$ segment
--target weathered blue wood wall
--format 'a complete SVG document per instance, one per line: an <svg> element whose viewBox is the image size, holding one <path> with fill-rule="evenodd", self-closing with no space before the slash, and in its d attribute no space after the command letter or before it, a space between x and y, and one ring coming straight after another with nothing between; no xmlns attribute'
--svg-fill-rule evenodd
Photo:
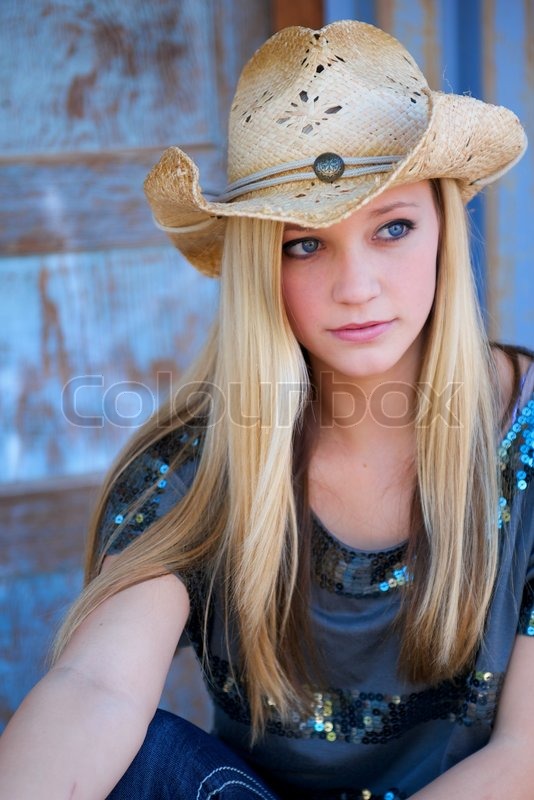
<svg viewBox="0 0 534 800"><path fill-rule="evenodd" d="M270 32L270 4L260 0L128 0L3 0L0 7L0 359L0 727L41 673L52 629L80 587L80 560L89 509L103 471L132 430L170 388L169 384L199 347L215 297L215 285L186 266L152 224L141 190L143 176L165 146L178 143L193 153L212 189L222 182L225 114L241 64ZM529 0L324 0L325 21L350 17L377 23L399 37L415 55L434 87L465 91L514 108L534 138L534 6ZM488 245L478 248L480 286L492 334L500 339L534 344L533 275L530 241L533 184L533 150L518 168L473 207L472 214ZM206 708L190 680L193 673L186 653L169 683L167 699L199 721L206 720ZM293 3L273 0L279 25L288 12L318 14L320 0Z"/></svg>
<svg viewBox="0 0 534 800"><path fill-rule="evenodd" d="M433 89L472 94L486 101L510 107L522 121L532 144L519 165L469 205L474 231L474 250L479 288L490 334L494 339L534 347L534 261L531 239L531 218L534 205L534 2L530 0L325 0L325 22L348 18L358 19L378 25L397 37L415 57Z"/></svg>
<svg viewBox="0 0 534 800"><path fill-rule="evenodd" d="M127 438L169 392L175 379L204 340L216 299L217 285L190 268L154 226L142 190L143 177L167 145L177 144L189 151L200 165L206 190L224 184L226 118L231 95L243 63L270 33L269 5L259 0L160 0L156 3L133 0L1 0L0 11L0 415L0 728L41 673L53 629L80 588L82 549L90 509L102 474ZM191 682L190 653L178 660L166 698L202 724L208 709Z"/></svg>

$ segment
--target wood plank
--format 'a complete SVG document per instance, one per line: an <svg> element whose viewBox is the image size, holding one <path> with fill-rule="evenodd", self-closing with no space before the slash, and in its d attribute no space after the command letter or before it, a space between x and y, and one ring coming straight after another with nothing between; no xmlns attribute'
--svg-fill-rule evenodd
<svg viewBox="0 0 534 800"><path fill-rule="evenodd" d="M415 59L425 76L431 89L437 90L441 88L442 76L442 42L440 34L441 10L434 0L413 0L407 1L376 0L378 26L395 36L402 43ZM445 9L442 16L447 14ZM452 4L448 3L447 8Z"/></svg>
<svg viewBox="0 0 534 800"><path fill-rule="evenodd" d="M228 115L231 99L233 97L239 76L244 65L272 33L271 3L264 0L238 0L224 1L212 2L214 38L214 57L217 68L217 93L219 105L223 140L226 144Z"/></svg>
<svg viewBox="0 0 534 800"><path fill-rule="evenodd" d="M47 158L31 156L19 161L0 159L0 254L23 255L151 246L166 240L154 224L143 190L143 182L149 170L161 156L161 148ZM190 146L187 151L199 166L205 191L219 192L226 184L220 150Z"/></svg>
<svg viewBox="0 0 534 800"><path fill-rule="evenodd" d="M46 671L51 642L61 620L81 589L82 578L80 569L72 568L51 573L29 576L5 578L0 579L0 732L25 696ZM202 680L198 663L190 647L179 651L171 666L162 697L161 706L182 716L207 730L211 727L212 705Z"/></svg>
<svg viewBox="0 0 534 800"><path fill-rule="evenodd" d="M23 698L45 671L46 661L53 635L61 619L81 587L81 573L79 569L33 576L5 578L0 579L0 727L6 723Z"/></svg>
<svg viewBox="0 0 534 800"><path fill-rule="evenodd" d="M164 147L175 143L184 148L199 165L204 190L215 193L225 187L225 145L228 108L241 67L270 32L267 7L237 0L233 4L180 3L181 14L191 33L180 52L180 75L188 74L186 90L193 93L194 101L182 98L178 86L174 103L163 102L153 113L143 105L152 91L150 81L173 66L146 61L136 65L136 80L142 77L143 92L137 91L129 107L115 106L95 126L95 137L77 137L78 120L64 117L62 96L69 78L69 69L53 70L55 83L42 87L39 81L50 81L49 69L36 78L30 68L31 90L38 96L32 113L59 128L61 133L54 133L53 147L43 145L43 134L38 134L35 119L31 128L36 141L25 138L23 110L7 117L0 167L0 253L14 254L45 253L157 244L163 239L153 224L141 187L148 169L157 161ZM62 24L76 39L76 56L68 61L77 64L95 55L96 41L80 29L73 33L71 16L79 12L62 6L51 10L39 0L35 13L44 15L57 36ZM142 33L145 50L150 47L145 40L153 39L152 50L159 52L160 22L165 17L162 3L150 18L150 38L143 29L146 9L130 7L130 27L117 36L116 46L123 54L133 48L128 38ZM26 36L29 21L11 1L0 7L0 19L10 33L8 52L18 38ZM9 94L0 100L4 108L12 109L11 83L6 81L0 91ZM115 78L122 65L119 54L106 67ZM178 57L176 48L161 45L161 58ZM195 64L201 50L205 69L198 76ZM106 140L101 131L110 125L117 135ZM97 88L91 87L91 102L98 103ZM153 116L161 127L146 129ZM171 38L176 32L172 26L164 34ZM91 127L95 120L84 118L84 125ZM92 18L92 25L99 27L98 18ZM202 114L210 123L201 124ZM19 59L25 48L18 48ZM54 36L45 47L53 45ZM203 29L197 36L196 26Z"/></svg>
<svg viewBox="0 0 534 800"><path fill-rule="evenodd" d="M488 319L490 334L493 338L534 347L534 317L532 299L534 295L532 260L531 229L532 187L534 183L534 152L531 145L519 165L486 190L487 204ZM532 43L534 39L534 10L531 2L508 3L503 0L488 0L483 5L484 79L485 98L490 102L506 105L517 114L525 126L530 143L534 140L534 76Z"/></svg>
<svg viewBox="0 0 534 800"><path fill-rule="evenodd" d="M104 471L128 437L176 388L176 380L203 343L213 317L218 288L217 282L199 275L169 244L161 247L94 253L65 254L54 256L0 259L0 285L6 288L0 295L0 351L2 355L2 391L0 395L0 455L3 467L0 477L1 484L74 475Z"/></svg>
<svg viewBox="0 0 534 800"><path fill-rule="evenodd" d="M272 8L273 30L277 31L288 26L297 25L314 29L320 29L324 24L324 5L323 0L292 0L292 2L287 2L287 0L272 0Z"/></svg>
<svg viewBox="0 0 534 800"><path fill-rule="evenodd" d="M1 71L10 78L2 83L2 108L17 123L3 126L0 135L0 149L5 153L51 153L151 146L181 141L217 142L221 121L212 110L217 109L215 77L220 67L213 60L213 17L208 0L161 0L157 3L110 1L103 3L51 3L47 0L33 0L30 15L24 4L14 0L5 0L0 5L0 28L2 32L2 60L10 69Z"/></svg>
<svg viewBox="0 0 534 800"><path fill-rule="evenodd" d="M159 0L155 3L108 0L104 3L68 3L32 0L31 15L19 0L4 0L0 5L0 29L3 33L0 55L0 73L10 77L0 84L0 103L8 122L0 131L0 150L5 154L82 152L196 142L221 145L225 135L227 114L232 92L243 64L270 33L269 7L266 3L235 0L230 3L214 3L210 0Z"/></svg>
<svg viewBox="0 0 534 800"><path fill-rule="evenodd" d="M98 475L41 482L25 482L16 487L10 486L8 491L0 491L0 517L2 521L0 528L0 580L4 578L78 569L83 562L83 551L90 518L104 476Z"/></svg>

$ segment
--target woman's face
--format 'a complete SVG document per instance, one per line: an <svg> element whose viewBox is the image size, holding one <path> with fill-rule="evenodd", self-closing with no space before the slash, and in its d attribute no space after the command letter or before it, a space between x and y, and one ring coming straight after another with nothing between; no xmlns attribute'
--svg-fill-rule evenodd
<svg viewBox="0 0 534 800"><path fill-rule="evenodd" d="M439 223L434 194L429 181L389 189L344 220L327 228L303 229L288 222L283 235L282 282L285 307L293 332L300 343L308 352L316 380L321 371L332 372L343 378L355 380L381 376L395 369L395 379L414 380L421 355L422 331L430 312L435 294Z"/></svg>

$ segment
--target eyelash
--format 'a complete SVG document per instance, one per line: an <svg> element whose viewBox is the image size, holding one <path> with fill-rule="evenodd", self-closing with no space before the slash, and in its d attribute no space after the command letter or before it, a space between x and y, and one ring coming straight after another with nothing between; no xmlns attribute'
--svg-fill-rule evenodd
<svg viewBox="0 0 534 800"><path fill-rule="evenodd" d="M413 221L406 219L395 219L381 226L372 238L379 241L386 242L394 242L404 238L416 227ZM316 254L320 248L321 243L320 240L314 237L302 237L302 238L291 240L283 244L283 254L291 258L298 259L306 259ZM314 242L319 246L313 251L306 254L298 254L291 253L291 249L305 242ZM379 236L380 232L385 231L395 226L403 225L405 229L401 235L394 237L383 237Z"/></svg>
<svg viewBox="0 0 534 800"><path fill-rule="evenodd" d="M290 252L292 248L296 246L305 242L314 242L320 245L319 240L313 237L303 237L303 238L292 240L284 243L282 248L284 255L297 259L304 259L315 254L319 248L308 254L303 254L297 255Z"/></svg>
<svg viewBox="0 0 534 800"><path fill-rule="evenodd" d="M411 231L415 228L415 224L413 221L406 219L397 219L382 225L373 237L374 238L382 239L378 235L380 232L386 230L395 226L402 225L405 229L403 233L399 236L393 237L387 237L381 241L397 241L406 237L410 231Z"/></svg>

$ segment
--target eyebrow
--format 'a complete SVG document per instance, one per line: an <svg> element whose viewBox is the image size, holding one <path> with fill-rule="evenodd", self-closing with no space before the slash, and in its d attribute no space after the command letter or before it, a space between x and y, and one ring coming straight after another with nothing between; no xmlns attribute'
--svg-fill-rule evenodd
<svg viewBox="0 0 534 800"><path fill-rule="evenodd" d="M368 215L373 218L382 216L400 208L419 208L418 203L413 203L401 201L396 201L372 210L368 211ZM284 229L284 233L287 231L295 231L300 233L304 233L311 230L314 231L318 229L307 227L302 227L293 223L286 223Z"/></svg>
<svg viewBox="0 0 534 800"><path fill-rule="evenodd" d="M420 206L416 203L412 203L400 201L397 201L378 208L374 209L369 212L369 216L373 217L377 217L389 213L394 210L398 208L403 208L410 207L417 208Z"/></svg>

